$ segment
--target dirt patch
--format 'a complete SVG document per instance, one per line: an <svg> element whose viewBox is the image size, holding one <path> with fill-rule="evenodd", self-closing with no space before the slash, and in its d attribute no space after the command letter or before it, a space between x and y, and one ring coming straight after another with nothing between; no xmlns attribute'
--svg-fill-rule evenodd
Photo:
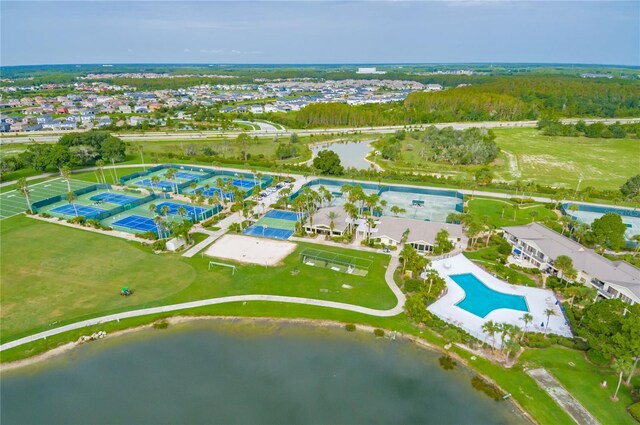
<svg viewBox="0 0 640 425"><path fill-rule="evenodd" d="M277 265L295 250L297 245L294 243L240 235L230 235L228 234L217 240L214 244L209 247L205 253L208 256L243 263L272 266Z"/></svg>

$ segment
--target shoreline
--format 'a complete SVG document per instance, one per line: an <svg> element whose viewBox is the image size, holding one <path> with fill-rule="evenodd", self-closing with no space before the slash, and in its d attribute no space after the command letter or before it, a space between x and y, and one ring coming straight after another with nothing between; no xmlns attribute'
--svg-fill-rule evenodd
<svg viewBox="0 0 640 425"><path fill-rule="evenodd" d="M269 324L296 325L317 328L328 327L334 329L344 329L346 323L337 321L320 319L263 317L229 316L184 316L180 315L158 320L151 323L120 330L107 334L103 339L115 338L145 330L153 329L154 323L165 321L169 323L169 327L185 323L200 322L249 322ZM480 376L505 393L508 393L490 377L475 370L468 361L457 354L437 345L432 344L417 336L382 328L386 335L395 331L395 337L406 340L423 349L449 356L473 373ZM70 342L40 354L16 361L5 363L0 363L0 378L3 373L38 364L44 361L64 355L87 343ZM508 400L516 407L519 412L533 424L537 423L529 413L511 396ZM372 334L376 327L362 324L354 323L357 332L367 332ZM476 352L458 344L455 344L460 348L467 350L473 355L478 355Z"/></svg>

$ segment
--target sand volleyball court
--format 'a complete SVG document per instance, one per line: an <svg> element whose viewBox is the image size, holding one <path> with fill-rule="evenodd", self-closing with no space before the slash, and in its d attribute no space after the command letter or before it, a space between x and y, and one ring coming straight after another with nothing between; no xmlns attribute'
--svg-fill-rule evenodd
<svg viewBox="0 0 640 425"><path fill-rule="evenodd" d="M231 235L227 234L219 239L206 250L206 255L212 257L230 260L237 262L271 266L276 265L293 252L296 248L296 244L291 242L279 241L266 238L260 238L241 235Z"/></svg>

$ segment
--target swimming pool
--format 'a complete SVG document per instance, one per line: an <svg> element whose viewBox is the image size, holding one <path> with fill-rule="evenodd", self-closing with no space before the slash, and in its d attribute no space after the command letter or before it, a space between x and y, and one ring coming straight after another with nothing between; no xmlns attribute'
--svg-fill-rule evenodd
<svg viewBox="0 0 640 425"><path fill-rule="evenodd" d="M496 291L488 287L472 273L466 273L464 274L450 275L449 277L461 287L465 293L465 298L455 305L460 308L479 317L483 318L493 311L499 309L509 309L527 312L529 311L525 297L517 295L508 294Z"/></svg>

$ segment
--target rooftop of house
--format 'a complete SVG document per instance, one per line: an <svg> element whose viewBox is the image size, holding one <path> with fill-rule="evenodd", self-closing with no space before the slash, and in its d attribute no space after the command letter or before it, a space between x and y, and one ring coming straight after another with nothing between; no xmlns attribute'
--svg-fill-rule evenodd
<svg viewBox="0 0 640 425"><path fill-rule="evenodd" d="M620 285L628 288L640 298L640 269L624 261L612 261L600 255L593 250L585 247L579 243L538 223L532 223L527 225L504 227L503 230L519 239L532 242L546 255L555 260L558 256L565 255L571 258L575 269L583 271L600 280Z"/></svg>
<svg viewBox="0 0 640 425"><path fill-rule="evenodd" d="M455 239L462 238L463 234L461 225L437 222L424 221L404 218L390 217L380 217L379 222L372 233L374 237L386 236L400 242L405 231L409 228L408 242L423 241L431 243L435 241L437 233L444 229L448 231L450 237Z"/></svg>

